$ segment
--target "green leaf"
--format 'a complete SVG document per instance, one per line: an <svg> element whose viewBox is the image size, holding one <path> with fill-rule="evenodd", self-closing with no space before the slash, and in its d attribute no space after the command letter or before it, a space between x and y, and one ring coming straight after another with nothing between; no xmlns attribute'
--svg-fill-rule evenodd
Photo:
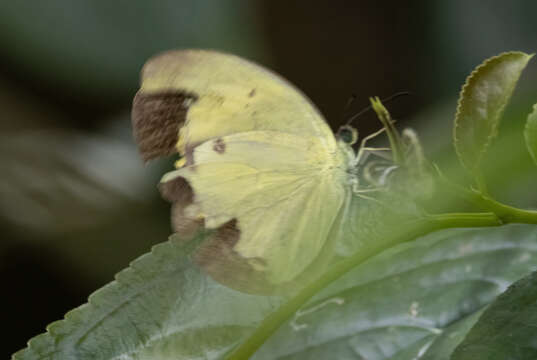
<svg viewBox="0 0 537 360"><path fill-rule="evenodd" d="M490 306L469 333L463 342L458 346L453 355L452 360L463 360L467 359L476 360L484 359L491 360L516 359L521 360L525 359L530 360L537 359L537 273L534 272L511 286Z"/></svg>
<svg viewBox="0 0 537 360"><path fill-rule="evenodd" d="M493 138L497 135L499 123L504 109L510 99L521 73L532 56L521 52L508 52L488 59L474 70L467 79L463 87L459 98L454 129L454 144L460 161L469 171L475 174L485 153Z"/></svg>
<svg viewBox="0 0 537 360"><path fill-rule="evenodd" d="M456 230L439 232L389 250L343 276L315 297L290 321L283 324L275 335L259 350L253 359L324 359L328 358L345 359L447 359L477 319L482 309L510 284L526 274L537 265L537 251L534 246L537 235L536 227L519 225L485 230ZM152 252L133 262L129 268L119 273L115 281L93 294L88 303L68 313L66 319L51 324L46 333L31 340L28 348L17 353L13 359L107 359L223 359L226 353L248 336L264 317L273 312L281 303L281 298L249 295L226 288L209 279L192 264L189 258L196 244L172 238L169 242L156 246Z"/></svg>
<svg viewBox="0 0 537 360"><path fill-rule="evenodd" d="M524 131L524 135L527 147L530 154L536 165L537 163L537 104L534 104L532 113L528 115L526 126Z"/></svg>
<svg viewBox="0 0 537 360"><path fill-rule="evenodd" d="M516 225L494 229L480 230L458 230L442 231L390 250L345 275L318 295L293 319L282 326L279 330L258 352L252 359L365 359L372 360L449 359L452 352L479 317L484 308L512 283L528 273L537 265L537 250L535 246L537 230L534 226Z"/></svg>
<svg viewBox="0 0 537 360"><path fill-rule="evenodd" d="M65 319L50 324L47 328L48 332L30 340L28 348L20 351L12 357L17 360L30 359L155 359L216 359L239 341L269 312L280 302L277 298L246 295L221 286L205 276L188 260L196 241L186 243L173 237L168 242L155 246L151 252L134 261L130 267L117 274L116 280L97 291L89 297L88 303L67 313Z"/></svg>

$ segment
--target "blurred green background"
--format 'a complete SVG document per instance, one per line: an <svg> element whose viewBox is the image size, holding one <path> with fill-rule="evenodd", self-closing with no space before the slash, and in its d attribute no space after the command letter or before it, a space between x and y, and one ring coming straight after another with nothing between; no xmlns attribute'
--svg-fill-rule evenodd
<svg viewBox="0 0 537 360"><path fill-rule="evenodd" d="M138 85L139 70L148 57L163 50L188 47L220 49L250 58L279 72L308 94L335 130L344 121L343 108L352 93L358 96L350 115L367 105L369 95L385 97L404 89L414 95L391 102L388 106L400 125L417 128L431 157L449 166L453 157L450 136L457 95L466 75L485 58L507 50L537 51L537 3L533 1L372 1L248 1L168 0L155 2L136 0L111 2L52 0L45 2L0 2L0 225L3 231L0 246L1 306L7 332L0 341L6 357L24 346L29 338L43 332L47 324L62 317L66 311L85 302L91 292L113 279L113 275L155 244L166 240L170 232L168 204L160 199L155 185L162 174L172 167L170 158L143 166L131 137L130 106ZM532 185L536 174L522 145L523 116L537 99L537 64L529 63L501 128L511 135L503 137L493 149L493 156L504 159L509 168L493 165L488 172L516 174L516 187L510 177L495 176L492 186L500 196L524 206L537 205ZM361 117L356 124L363 135L380 127L372 113Z"/></svg>

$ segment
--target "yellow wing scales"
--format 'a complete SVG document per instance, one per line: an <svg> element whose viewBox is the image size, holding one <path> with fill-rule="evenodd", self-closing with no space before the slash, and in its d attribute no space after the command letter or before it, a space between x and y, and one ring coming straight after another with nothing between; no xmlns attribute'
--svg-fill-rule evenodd
<svg viewBox="0 0 537 360"><path fill-rule="evenodd" d="M197 99L192 103L187 114L187 120L181 131L180 152L184 153L188 144L198 144L212 138L244 131L259 130L272 130L308 136L317 136L334 150L337 146L331 130L313 104L294 86L276 74L244 59L232 55L202 50L184 50L168 52L155 57L146 64L142 72L142 85L140 91L145 93L160 92L164 90L184 92L195 95Z"/></svg>
<svg viewBox="0 0 537 360"><path fill-rule="evenodd" d="M241 238L234 247L235 251L247 260L251 259L256 270L265 271L269 280L274 283L288 282L302 272L319 253L326 242L328 235L346 196L346 190L343 179L345 175L343 158L326 152L322 143L316 138L269 131L252 131L220 137L216 140L210 140L196 147L193 154L194 163L168 174L163 178L164 182L180 177L185 178L193 188L194 201L190 208L204 217L206 227L216 229L232 219L237 219ZM215 144L222 144L225 149L221 154L215 150Z"/></svg>
<svg viewBox="0 0 537 360"><path fill-rule="evenodd" d="M173 152L169 145L175 142L177 150L183 157L177 164L178 169L165 175L162 180L163 196L174 203L172 211L174 227L179 231L191 233L200 226L217 231L199 248L197 262L215 279L244 291L263 292L268 288L292 282L319 263L318 259L331 256L332 238L340 223L341 211L350 197L349 174L348 169L352 150L337 142L330 128L314 105L296 88L278 75L251 62L232 55L203 50L183 50L164 53L149 60L142 72L142 84L133 104L133 122L135 133L145 160Z"/></svg>

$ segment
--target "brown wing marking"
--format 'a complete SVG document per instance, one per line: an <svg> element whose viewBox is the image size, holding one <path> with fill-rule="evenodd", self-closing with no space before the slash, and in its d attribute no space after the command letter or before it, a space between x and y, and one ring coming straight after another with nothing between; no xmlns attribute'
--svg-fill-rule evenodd
<svg viewBox="0 0 537 360"><path fill-rule="evenodd" d="M160 156L170 155L177 152L176 147L178 139L179 130L183 125L185 121L187 111L192 102L198 99L196 95L174 90L163 90L163 91L147 93L143 91L139 91L134 98L132 110L132 119L133 133L144 162Z"/></svg>
<svg viewBox="0 0 537 360"><path fill-rule="evenodd" d="M164 183L159 184L159 189L163 198L172 203L171 218L172 228L183 237L188 238L194 235L203 227L204 223L203 219L193 219L186 216L184 212L185 208L193 202L193 191L191 187L185 179L181 177L176 178Z"/></svg>
<svg viewBox="0 0 537 360"><path fill-rule="evenodd" d="M251 264L252 260L263 261L259 259L246 259L240 255L233 249L240 237L240 232L236 219L232 219L218 228L198 247L193 258L196 264L215 280L227 286L246 292L258 294L270 294L275 292L274 286L265 278L265 274L254 269ZM163 198L172 203L172 226L175 232L187 239L195 235L204 225L204 220L187 217L184 212L185 208L193 202L194 196L192 188L184 178L178 177L160 184L159 189Z"/></svg>
<svg viewBox="0 0 537 360"><path fill-rule="evenodd" d="M215 280L220 283L243 292L258 294L271 294L277 291L275 286L266 279L264 272L256 271L250 263L253 260L263 261L260 259L249 259L249 261L240 255L233 249L240 237L240 231L236 219L232 219L220 227L205 241L199 246L194 256L194 261L207 273Z"/></svg>

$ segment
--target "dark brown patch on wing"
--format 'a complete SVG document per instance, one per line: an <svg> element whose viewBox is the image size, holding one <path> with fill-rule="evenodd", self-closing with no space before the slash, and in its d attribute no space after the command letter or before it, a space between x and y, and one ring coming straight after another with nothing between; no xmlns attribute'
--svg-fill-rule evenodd
<svg viewBox="0 0 537 360"><path fill-rule="evenodd" d="M252 89L248 95L248 97L252 98L253 97L254 97L256 93L256 89L254 89L256 88Z"/></svg>
<svg viewBox="0 0 537 360"><path fill-rule="evenodd" d="M193 191L191 187L187 181L179 176L169 181L160 183L158 186L162 197L166 200L170 202L179 202L187 204L191 204L193 201Z"/></svg>
<svg viewBox="0 0 537 360"><path fill-rule="evenodd" d="M133 133L144 162L160 156L164 156L172 154L176 152L176 145L178 138L179 129L183 126L188 108L191 103L197 99L195 95L173 90L158 91L160 92L148 93L139 91L134 98L132 110L132 117Z"/></svg>
<svg viewBox="0 0 537 360"><path fill-rule="evenodd" d="M223 154L224 153L226 149L226 145L222 138L219 138L215 140L213 144L213 150L218 153L221 154Z"/></svg>
<svg viewBox="0 0 537 360"><path fill-rule="evenodd" d="M251 281L249 277L253 270L246 260L236 253L233 249L240 237L240 231L237 226L237 221L233 219L220 227L205 241L198 248L194 257L195 262L217 281L229 286L242 288ZM178 177L169 181L159 184L159 189L163 198L172 203L172 214L171 218L173 230L183 237L189 238L197 233L204 224L203 219L193 219L186 216L184 212L185 208L194 202L194 192L186 179Z"/></svg>
<svg viewBox="0 0 537 360"><path fill-rule="evenodd" d="M185 208L193 202L194 196L192 188L186 180L180 176L175 179L159 184L159 189L163 198L172 203L171 218L172 227L174 231L187 238L193 236L204 224L203 219L193 219L186 216L184 212Z"/></svg>
<svg viewBox="0 0 537 360"><path fill-rule="evenodd" d="M239 240L241 234L236 219L233 219L228 222L216 230L215 233L200 245L195 254L194 259L197 264L215 280L225 285L243 292L258 294L273 294L276 290L275 286L266 279L265 273L255 270L250 264L247 259L238 254L233 248Z"/></svg>

